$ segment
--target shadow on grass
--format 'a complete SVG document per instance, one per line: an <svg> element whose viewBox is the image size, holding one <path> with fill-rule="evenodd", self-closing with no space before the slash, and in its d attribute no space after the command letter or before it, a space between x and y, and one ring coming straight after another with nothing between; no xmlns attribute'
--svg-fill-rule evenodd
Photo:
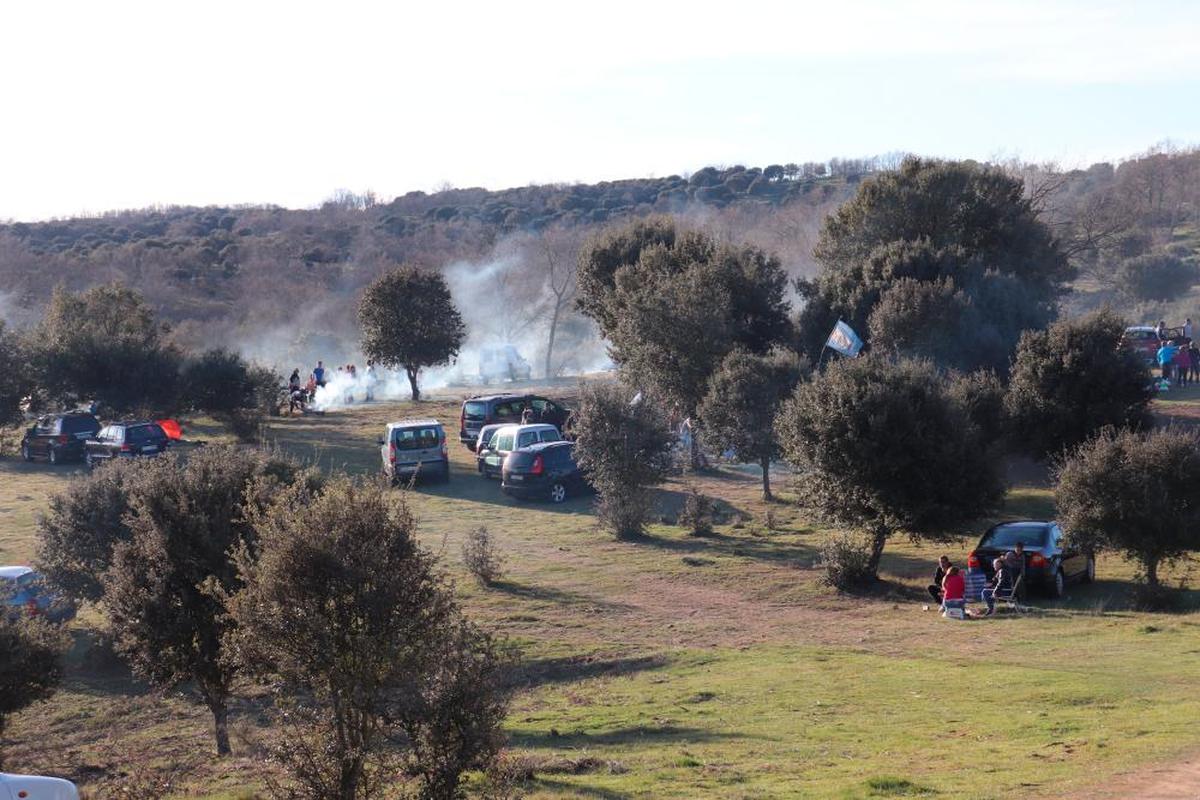
<svg viewBox="0 0 1200 800"><path fill-rule="evenodd" d="M752 738L763 738L744 734L723 732L667 724L669 725L632 726L594 734L578 731L565 734L556 732L513 734L512 743L517 746L531 748L577 748L622 745L646 745L657 746L670 743L693 744Z"/></svg>
<svg viewBox="0 0 1200 800"><path fill-rule="evenodd" d="M610 658L589 655L546 658L522 661L512 676L511 683L516 686L529 687L548 684L569 683L600 677L623 677L646 671L662 669L670 664L669 659L659 655L619 657Z"/></svg>
<svg viewBox="0 0 1200 800"><path fill-rule="evenodd" d="M544 787L552 792L565 798L595 798L599 800L625 800L635 795L628 794L611 789L606 789L596 786L581 786L577 783L569 783L565 781L556 781L546 777L539 777L534 780L536 786Z"/></svg>
<svg viewBox="0 0 1200 800"><path fill-rule="evenodd" d="M543 787L557 795L566 797L595 798L599 800L626 800L634 795L605 788L569 783L565 781L546 778L536 778L534 782L537 786Z"/></svg>
<svg viewBox="0 0 1200 800"><path fill-rule="evenodd" d="M818 551L815 546L792 542L783 542L766 538L760 540L746 536L730 536L717 532L709 535L674 539L649 533L627 540L631 544L656 548L682 555L715 554L746 557L776 563L807 567L816 559Z"/></svg>
<svg viewBox="0 0 1200 800"><path fill-rule="evenodd" d="M500 580L492 583L489 588L519 599L539 601L564 605L577 608L582 607L617 612L629 611L634 608L626 604L609 601L570 591L546 587L529 585L510 580Z"/></svg>

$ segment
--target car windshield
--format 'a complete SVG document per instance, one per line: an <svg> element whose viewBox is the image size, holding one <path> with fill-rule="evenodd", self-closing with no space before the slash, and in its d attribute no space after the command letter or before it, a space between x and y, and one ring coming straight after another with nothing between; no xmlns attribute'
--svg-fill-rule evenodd
<svg viewBox="0 0 1200 800"><path fill-rule="evenodd" d="M439 434L437 429L432 427L423 428L407 428L394 430L393 437L393 442L397 450L408 450L429 449L437 446L439 442Z"/></svg>
<svg viewBox="0 0 1200 800"><path fill-rule="evenodd" d="M1045 546L1049 528L1044 524L1013 524L1000 526L989 532L980 546L999 548L1009 548L1014 546L1018 541L1027 547L1041 547Z"/></svg>

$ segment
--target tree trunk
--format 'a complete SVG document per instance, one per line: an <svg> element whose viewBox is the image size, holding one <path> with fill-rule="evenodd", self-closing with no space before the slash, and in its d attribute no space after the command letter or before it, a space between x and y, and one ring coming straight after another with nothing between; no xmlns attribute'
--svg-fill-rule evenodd
<svg viewBox="0 0 1200 800"><path fill-rule="evenodd" d="M556 300L553 312L549 326L548 340L545 359L544 370L544 376L547 380L552 377L552 357L556 335L556 331L561 309L561 304Z"/></svg>
<svg viewBox="0 0 1200 800"><path fill-rule="evenodd" d="M1159 562L1159 558L1147 558L1145 563L1146 579L1148 586L1157 588L1159 585L1159 581L1157 573L1157 569Z"/></svg>
<svg viewBox="0 0 1200 800"><path fill-rule="evenodd" d="M217 756L227 756L231 754L227 724L228 709L223 699L209 699L207 703L213 716Z"/></svg>
<svg viewBox="0 0 1200 800"><path fill-rule="evenodd" d="M411 390L411 398L414 402L420 400L420 389L419 391L417 380L419 368L405 367L410 384Z"/></svg>
<svg viewBox="0 0 1200 800"><path fill-rule="evenodd" d="M771 501L773 498L770 486L769 468L770 464L770 456L764 456L761 461L762 475L763 497L764 501Z"/></svg>
<svg viewBox="0 0 1200 800"><path fill-rule="evenodd" d="M873 576L878 577L878 570L885 544L891 533L889 529L883 526L876 526L872 532L872 537L870 557L868 563L868 569Z"/></svg>

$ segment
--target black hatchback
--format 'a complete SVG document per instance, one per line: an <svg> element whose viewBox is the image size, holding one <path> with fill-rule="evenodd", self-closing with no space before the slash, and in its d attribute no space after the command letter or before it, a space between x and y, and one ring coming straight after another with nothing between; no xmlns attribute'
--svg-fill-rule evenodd
<svg viewBox="0 0 1200 800"><path fill-rule="evenodd" d="M116 423L103 427L96 437L86 443L85 459L90 469L108 459L158 455L168 448L169 440L165 432L157 423L145 421Z"/></svg>
<svg viewBox="0 0 1200 800"><path fill-rule="evenodd" d="M26 431L21 441L20 451L23 459L29 461L39 458L45 458L52 464L84 459L86 441L95 436L101 427L95 416L86 412L69 412L40 418L37 423Z"/></svg>
<svg viewBox="0 0 1200 800"><path fill-rule="evenodd" d="M501 487L503 492L519 499L547 499L553 503L562 503L569 497L591 491L591 487L573 457L574 443L561 441L536 444L512 451L506 458L502 468Z"/></svg>

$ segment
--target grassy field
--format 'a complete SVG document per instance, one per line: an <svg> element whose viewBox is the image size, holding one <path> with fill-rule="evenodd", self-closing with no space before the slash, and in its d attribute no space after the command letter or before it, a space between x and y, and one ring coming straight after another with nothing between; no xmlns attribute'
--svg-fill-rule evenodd
<svg viewBox="0 0 1200 800"><path fill-rule="evenodd" d="M948 547L892 541L881 568L886 582L868 597L840 597L821 586L814 555L827 530L811 524L788 503L762 504L756 472L726 465L694 482L720 501L722 521L713 537L693 538L671 523L688 483L673 479L659 494L660 519L642 540L622 543L596 530L587 497L554 508L511 501L474 472L471 453L454 445L450 484L418 487L411 493L425 543L441 556L474 616L519 644L525 657L508 728L513 750L538 765L531 796L552 797L1086 797L1117 774L1199 750L1200 616L1135 614L1126 607L1131 564L1101 557L1097 584L1073 587L1062 603L1037 599L1032 613L955 624L925 609L923 587L939 551L961 562L982 524ZM54 700L16 716L8 732L9 768L52 772L74 778L101 797L113 780L132 771L178 769L178 796L248 798L260 784L263 744L272 733L263 710L270 700L249 687L235 712L233 759L211 759L206 715L183 697L150 695L95 645L94 611L78 620L68 683ZM275 445L323 467L366 474L378 469L377 439L388 419L433 414L456 433L458 404L453 400L375 406L275 421L269 433ZM24 562L31 555L36 515L76 470L0 461L0 563ZM507 557L506 577L493 588L478 587L460 567L459 547L465 532L487 524ZM1006 515L1050 516L1054 503L1037 470L1024 469L1010 493ZM1171 398L1185 416L1198 394ZM1169 574L1176 581L1191 569L1183 563Z"/></svg>

